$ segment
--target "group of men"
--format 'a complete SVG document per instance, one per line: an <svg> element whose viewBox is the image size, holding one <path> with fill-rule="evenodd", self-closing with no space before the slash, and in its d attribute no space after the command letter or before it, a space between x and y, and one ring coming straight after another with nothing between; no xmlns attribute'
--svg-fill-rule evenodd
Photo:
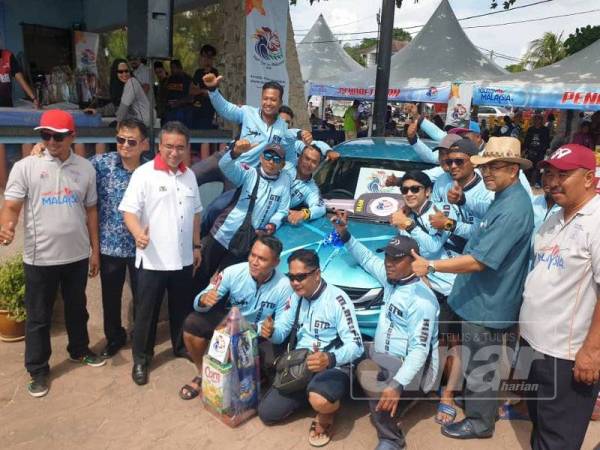
<svg viewBox="0 0 600 450"><path fill-rule="evenodd" d="M283 245L274 234L284 221L294 225L324 216L326 210L312 175L322 160L339 156L306 132L290 128L294 113L282 105L283 89L277 82L264 83L260 108L233 105L217 91L223 77L208 72L202 79L213 107L224 119L241 125L241 136L227 148L189 169L182 161L189 150L189 131L177 121L165 123L159 136L158 154L145 163L141 154L149 148L145 125L127 120L117 125L117 152L98 155L87 161L70 151L76 131L70 114L60 111L46 111L38 127L44 150L17 163L11 172L0 217L0 243L11 244L20 211L24 208L27 327L25 365L32 378L27 389L34 398L46 395L49 389L50 319L57 286L63 291L70 358L89 366L101 366L127 343L127 333L121 323L121 299L127 270L134 299L132 381L141 386L148 382L161 303L167 292L171 339L174 355L191 359L199 373L178 392L183 401L196 398L202 387L202 358L214 330L234 305L260 334L262 356L268 361L294 333L295 348L310 350L306 366L314 374L306 388L289 394L271 386L259 402L258 415L266 425L280 422L307 404L317 413L307 436L312 446L323 446L330 441L335 417L355 375L367 398L379 441L377 449L402 449L407 445L398 420L413 398L421 398L437 386L443 372L447 379L436 418L445 436L457 439L491 438L498 414L500 358L503 346L534 349L540 356L532 361L527 383L538 388L528 402L533 428L531 442L534 449L575 449L581 447L600 384L600 309L596 307L600 277L600 236L594 232L600 209L595 190L595 164L593 152L578 145L565 145L542 163L545 195L534 198L522 171L532 164L521 156L520 145L513 137L493 137L485 144L474 126L446 134L425 119L415 118L409 129L409 141L421 158L441 165L427 171L412 171L387 181L400 187L406 206L390 218L398 233L382 250L383 260L352 236L352 224L346 212L338 211L330 219L346 251L383 286L383 301L373 344L363 343L352 301L345 292L323 279L318 253L300 248L289 255L287 274L278 272ZM106 344L100 356L89 350L85 289L87 277L100 272ZM205 209L201 203L198 182L221 180L230 189ZM433 151L418 138L418 127L440 142ZM445 370L439 344L450 346L450 370ZM455 421L458 399L463 398L464 420Z"/></svg>

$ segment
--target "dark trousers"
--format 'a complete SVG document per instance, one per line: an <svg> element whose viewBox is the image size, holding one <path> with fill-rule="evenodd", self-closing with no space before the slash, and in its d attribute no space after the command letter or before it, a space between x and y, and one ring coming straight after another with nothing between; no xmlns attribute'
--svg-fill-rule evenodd
<svg viewBox="0 0 600 450"><path fill-rule="evenodd" d="M528 378L528 385L538 386L535 396L527 401L529 413L533 425L530 442L533 450L577 450L581 449L600 387L600 383L589 385L575 381L573 375L574 362L544 355L544 359L537 359L533 361Z"/></svg>
<svg viewBox="0 0 600 450"><path fill-rule="evenodd" d="M212 182L224 182L224 191L226 191L234 188L233 184L225 177L218 165L220 160L227 150L221 150L198 162L192 165L191 169L196 177L197 183L200 186L205 183Z"/></svg>
<svg viewBox="0 0 600 450"><path fill-rule="evenodd" d="M464 394L465 400L465 418L471 422L475 432L479 434L494 430L496 420L498 416L499 396L499 383L500 359L503 347L503 335L511 329L504 330L489 328L471 322L463 321L462 326L462 345L463 351L461 356L464 374L466 378Z"/></svg>
<svg viewBox="0 0 600 450"><path fill-rule="evenodd" d="M127 270L129 270L131 291L134 298L136 294L136 287L137 281L135 263L135 257L117 257L101 254L100 267L100 274L102 294L104 332L106 337L107 343L126 343L126 330L122 327L121 319L122 294Z"/></svg>
<svg viewBox="0 0 600 450"><path fill-rule="evenodd" d="M80 261L63 265L47 266L37 266L24 264L25 282L25 304L27 315L25 345L25 367L31 376L44 375L50 371L48 362L51 355L50 330L54 303L58 287L60 286L64 304L64 312L65 324L68 336L68 343L67 350L72 358L77 358L82 356L88 351L89 339L87 328L87 322L89 317L86 307L86 298L85 291L87 283L89 262L87 258Z"/></svg>
<svg viewBox="0 0 600 450"><path fill-rule="evenodd" d="M142 265L137 271L137 290L135 300L135 316L132 348L134 363L148 365L152 359L156 337L156 331L161 305L165 291L168 293L168 306L171 342L174 354L180 356L185 354L185 349L182 337L182 328L184 320L193 309L193 297L190 289L192 278L192 266L188 265L180 270L172 271L161 271L144 269Z"/></svg>
<svg viewBox="0 0 600 450"><path fill-rule="evenodd" d="M196 273L192 284L193 296L197 294L207 286L214 273L222 270L234 264L247 260L247 255L238 257L232 254L229 250L223 247L210 233L203 238L202 245L202 263Z"/></svg>

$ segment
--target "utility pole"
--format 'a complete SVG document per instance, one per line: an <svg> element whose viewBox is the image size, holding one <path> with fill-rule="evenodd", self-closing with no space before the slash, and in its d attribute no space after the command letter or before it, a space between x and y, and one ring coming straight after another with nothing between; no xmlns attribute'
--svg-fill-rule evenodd
<svg viewBox="0 0 600 450"><path fill-rule="evenodd" d="M381 17L381 22L379 32L379 36L376 78L375 93L374 112L373 116L376 129L374 133L375 136L384 136L385 128L385 119L387 104L390 74L394 17L395 11L395 0L382 0Z"/></svg>

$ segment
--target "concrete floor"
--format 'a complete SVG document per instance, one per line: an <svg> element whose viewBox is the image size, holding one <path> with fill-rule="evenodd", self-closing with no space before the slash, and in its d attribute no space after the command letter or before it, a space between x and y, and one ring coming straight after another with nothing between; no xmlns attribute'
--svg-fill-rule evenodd
<svg viewBox="0 0 600 450"><path fill-rule="evenodd" d="M54 352L51 359L51 391L45 398L35 399L26 394L28 376L23 367L24 343L0 343L0 449L192 449L255 449L268 450L309 449L307 438L311 417L308 411L295 416L287 424L266 428L257 417L235 429L228 428L204 410L200 400L184 401L177 396L180 386L194 377L195 369L187 360L172 358L166 323L161 323L159 330L159 339L148 385L140 388L130 380L131 353L128 347L101 368L84 367L67 360L66 335L60 324L56 325L52 341ZM499 421L494 437L488 440L461 442L444 438L434 421L435 403L422 402L409 412L403 421L409 449L502 449L511 450L528 448L530 423L521 421ZM364 403L348 400L343 405L329 449L373 449L377 442L375 432L369 421L368 411ZM95 279L88 284L88 305L90 313L90 336L93 349L100 350L103 344L99 281ZM583 450L600 450L600 423L590 423ZM0 248L0 262L22 248L22 230L19 226L19 234L13 245Z"/></svg>

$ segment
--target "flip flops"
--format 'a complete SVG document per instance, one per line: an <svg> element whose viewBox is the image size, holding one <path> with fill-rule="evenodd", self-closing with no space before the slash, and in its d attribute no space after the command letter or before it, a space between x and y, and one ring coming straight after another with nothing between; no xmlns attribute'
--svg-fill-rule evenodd
<svg viewBox="0 0 600 450"><path fill-rule="evenodd" d="M522 420L529 421L531 417L518 411L514 406L507 402L502 404L500 411L499 418L502 420Z"/></svg>
<svg viewBox="0 0 600 450"><path fill-rule="evenodd" d="M202 377L197 376L193 378L192 382L197 384L200 388L197 389L192 387L193 386L187 384L183 386L180 390L179 395L181 399L186 400L190 400L196 398L200 393L201 387L202 381Z"/></svg>
<svg viewBox="0 0 600 450"><path fill-rule="evenodd" d="M440 401L437 408L437 413L446 414L452 418L448 421L444 421L439 418L436 413L435 422L441 425L445 425L453 423L455 419L457 414L457 409L452 406L448 404L444 403Z"/></svg>
<svg viewBox="0 0 600 450"><path fill-rule="evenodd" d="M331 440L331 429L334 423L326 424L322 424L315 420L313 420L310 427L308 440L310 445L314 447L322 447L328 444ZM318 426L323 430L319 435L315 435Z"/></svg>

